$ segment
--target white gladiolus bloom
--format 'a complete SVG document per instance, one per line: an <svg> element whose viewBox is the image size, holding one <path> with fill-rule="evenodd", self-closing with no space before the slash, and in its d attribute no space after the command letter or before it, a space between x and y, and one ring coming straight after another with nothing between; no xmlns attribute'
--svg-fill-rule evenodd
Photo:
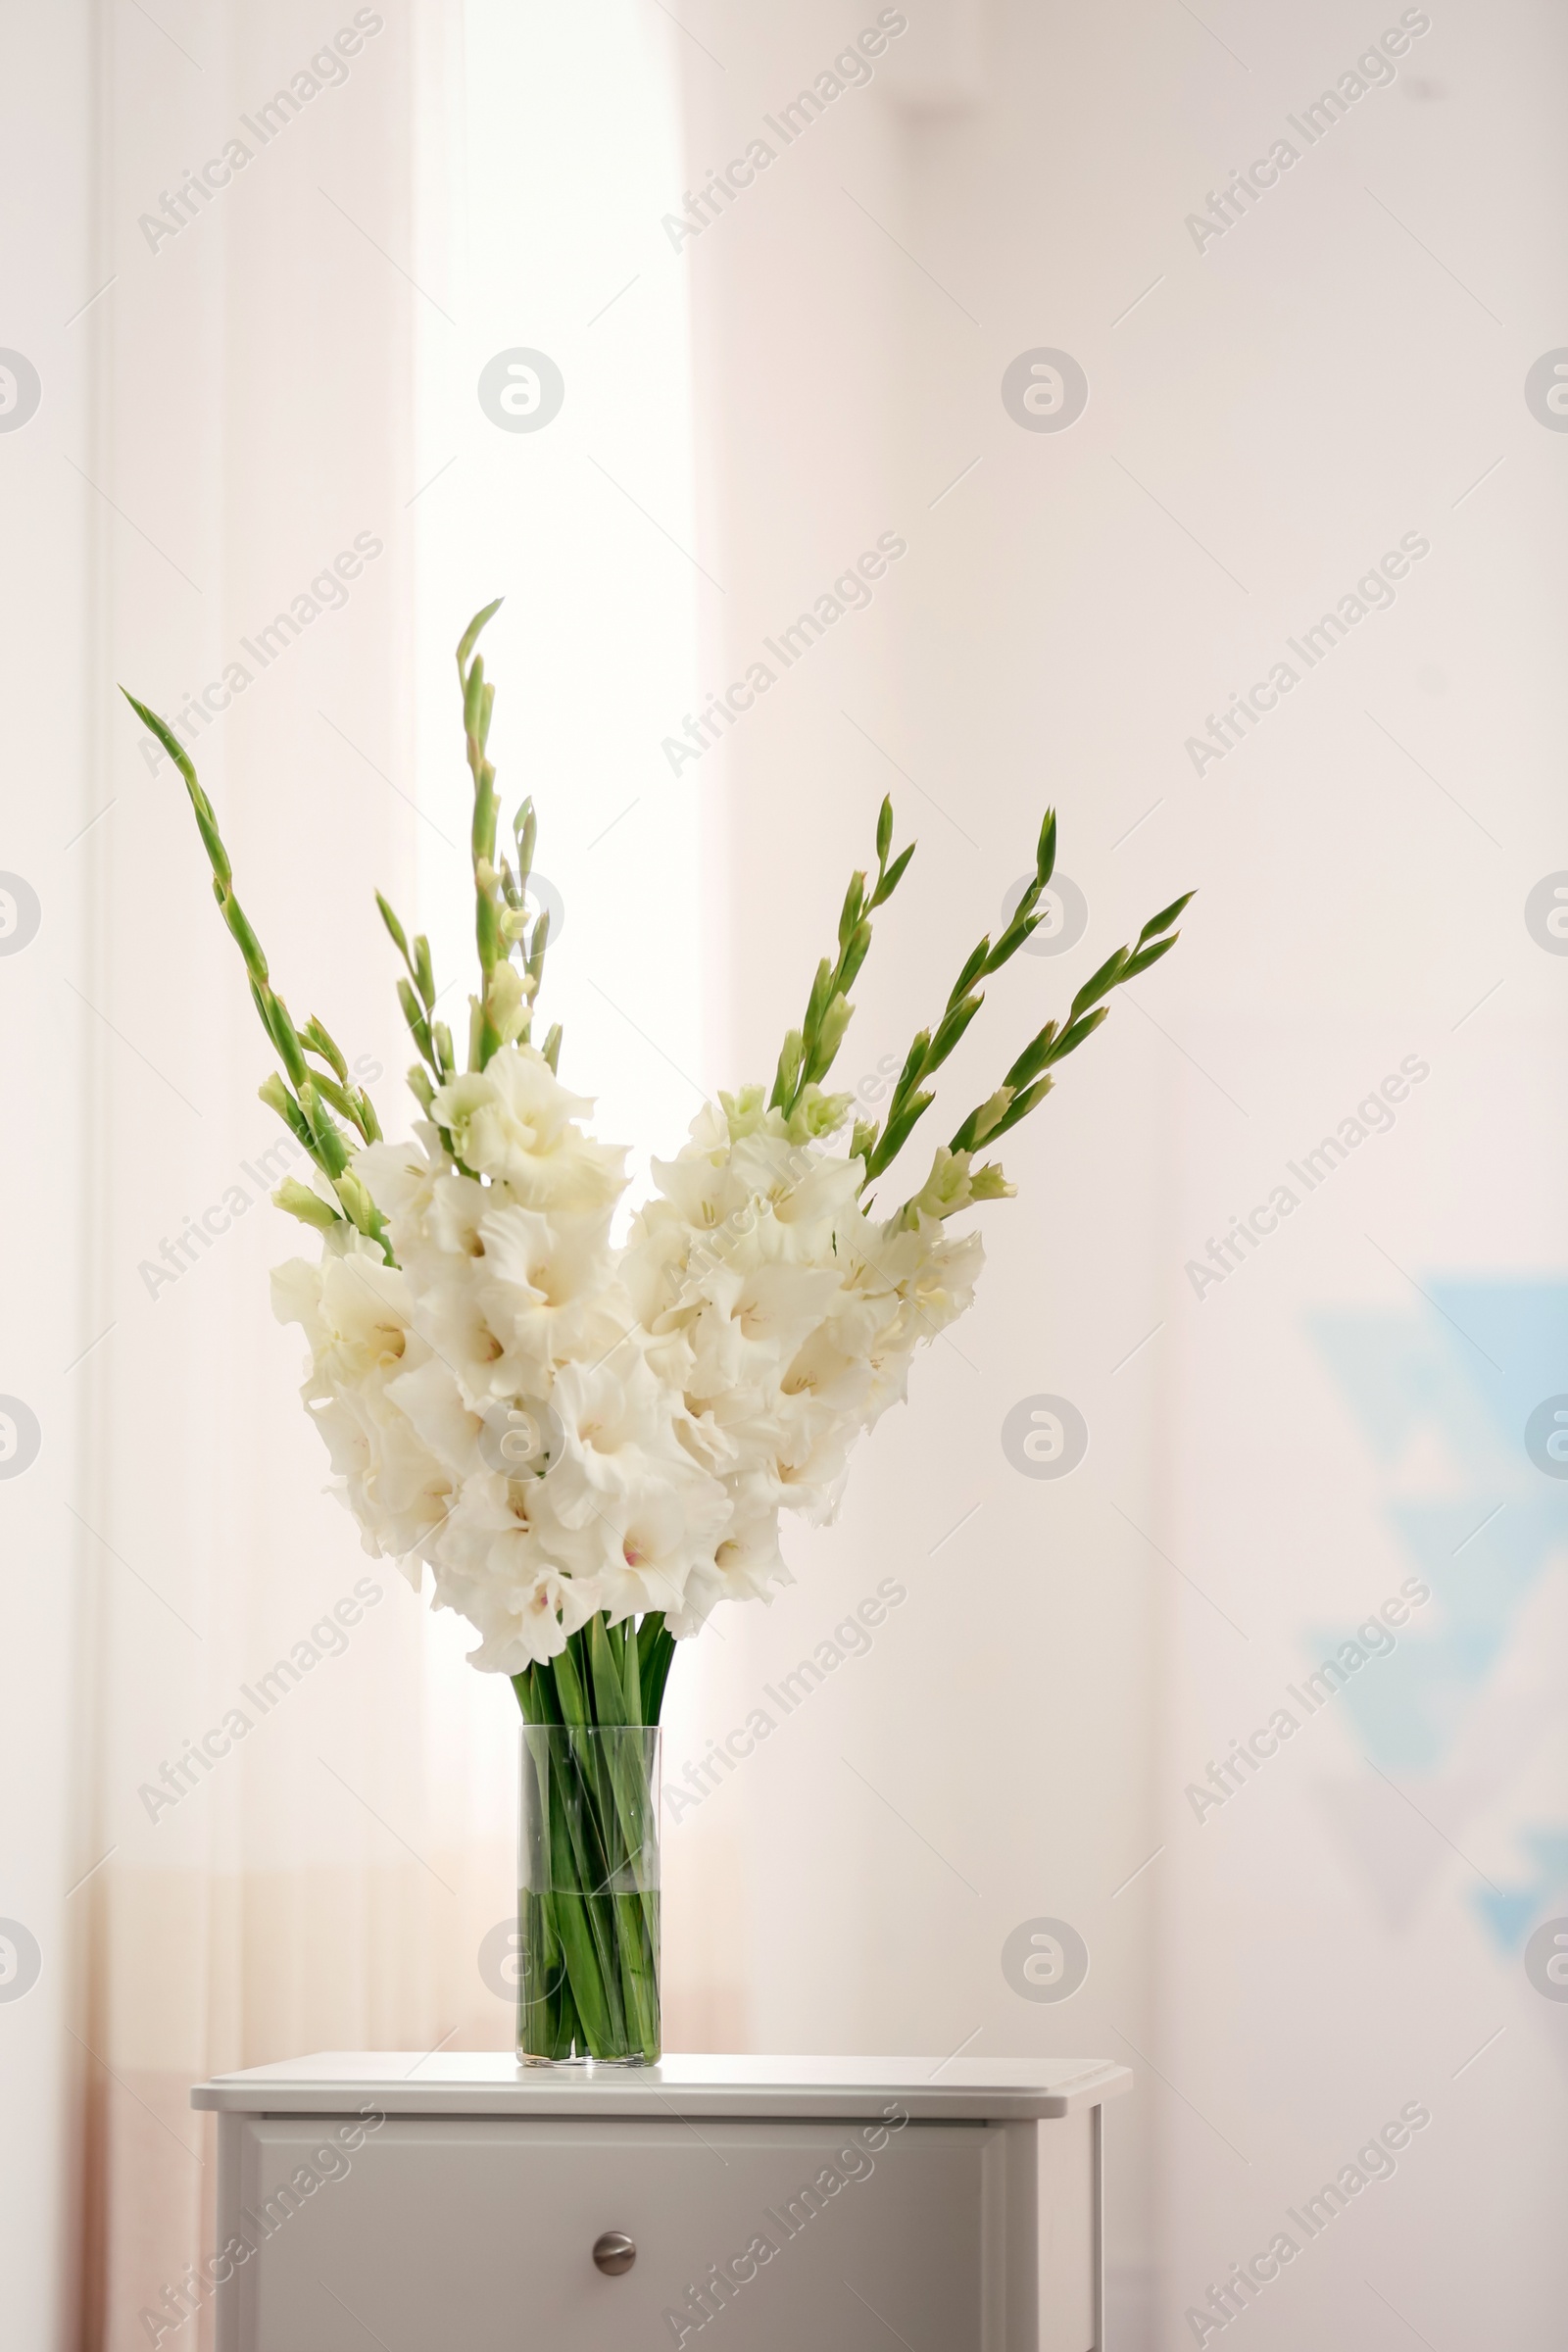
<svg viewBox="0 0 1568 2352"><path fill-rule="evenodd" d="M606 1150L587 1137L576 1122L592 1112L592 1102L567 1094L540 1054L530 1046L513 1046L495 1054L485 1070L457 1076L435 1094L431 1116L450 1132L457 1156L479 1175L505 1181L514 1199L526 1206L590 1208L614 1202L624 1185L624 1149Z"/></svg>
<svg viewBox="0 0 1568 2352"><path fill-rule="evenodd" d="M832 1520L857 1438L906 1394L912 1355L969 1306L984 1254L978 1237L948 1238L949 1217L1013 1191L990 1151L1046 1098L1059 1064L1107 1018L1109 995L1169 953L1188 891L1083 981L1064 1018L1048 1020L935 1154L923 1188L878 1222L861 1207L935 1100L931 1085L984 1004L983 984L1030 940L1055 865L1056 817L1045 811L1031 876L963 962L936 1027L916 1031L880 1121L857 1120L849 1152L830 1152L854 1099L825 1092L880 910L911 861L913 841L895 853L891 797L875 820L875 867L854 871L800 1022L783 1037L774 1079L704 1106L619 1246L610 1239L628 1155L588 1131L594 1105L559 1082L560 1024L535 1048L531 1032L552 924L533 866L537 813L525 796L503 836L489 739L495 689L475 649L498 599L474 613L456 650L473 797L470 841L480 988L470 1003L469 1070L459 1073L426 936L410 935L384 896L376 904L405 968L397 994L419 1057L409 1083L423 1111L408 1143L387 1144L358 1072L318 1017L296 1029L239 899L216 813L177 736L134 696L130 705L184 779L225 923L244 958L254 1003L281 1065L260 1090L315 1164L273 1199L322 1238L319 1263L291 1262L274 1274L274 1311L304 1328L311 1355L303 1396L368 1551L388 1558L478 1630L474 1666L513 1675L528 1722L577 1722L588 1697L596 1726L661 1703L674 1638L694 1634L720 1599L765 1598L790 1577L779 1548L780 1512ZM563 2052L581 2043L581 2027L554 2012L537 2030ZM636 1617L636 1644L611 1632Z"/></svg>
<svg viewBox="0 0 1568 2352"><path fill-rule="evenodd" d="M504 1044L485 1068L441 1086L411 1143L365 1149L352 1167L387 1220L396 1268L366 1239L330 1234L319 1266L295 1261L274 1275L274 1310L305 1328L312 1357L304 1394L368 1550L397 1559L417 1586L429 1566L435 1606L458 1609L479 1633L473 1665L509 1675L555 1656L597 1610L612 1621L661 1610L677 1638L694 1634L720 1599L764 1598L790 1576L779 1549L780 1511L832 1519L857 1437L904 1395L912 1354L970 1304L983 1254L978 1236L949 1239L938 1212L967 1170L944 1155L906 1222L874 1223L858 1207L861 1164L789 1136L757 1088L703 1110L618 1250L609 1238L626 1157L585 1132L593 1104L568 1093L531 1046ZM813 1093L806 1130L813 1135L839 1114Z"/></svg>
<svg viewBox="0 0 1568 2352"><path fill-rule="evenodd" d="M302 1324L312 1350L311 1371L301 1395L327 1446L334 1475L341 1479L368 1551L396 1557L414 1552L447 1512L451 1485L439 1458L427 1448L389 1392L421 1348L413 1332L408 1286L402 1271L387 1267L374 1248L354 1235L342 1250L327 1250L318 1267L297 1259L274 1271L272 1281L274 1311L280 1320Z"/></svg>

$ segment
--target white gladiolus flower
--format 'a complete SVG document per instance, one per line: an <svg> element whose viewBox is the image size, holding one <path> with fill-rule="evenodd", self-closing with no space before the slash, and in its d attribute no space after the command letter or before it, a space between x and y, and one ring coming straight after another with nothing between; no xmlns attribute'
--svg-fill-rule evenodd
<svg viewBox="0 0 1568 2352"><path fill-rule="evenodd" d="M496 1054L484 1070L454 1077L434 1095L431 1116L450 1133L459 1157L479 1175L501 1180L523 1205L536 1208L592 1208L614 1203L624 1186L624 1150L600 1147L584 1134L577 1121L591 1114L593 1102L566 1093L542 1055L530 1046L511 1046Z"/></svg>
<svg viewBox="0 0 1568 2352"><path fill-rule="evenodd" d="M781 1511L824 1523L835 1514L856 1439L904 1394L913 1353L969 1305L983 1254L978 1236L949 1239L937 1208L967 1181L967 1163L943 1154L924 1195L888 1225L868 1220L859 1207L860 1162L826 1152L819 1139L842 1113L811 1089L790 1129L755 1088L703 1110L619 1249L609 1238L626 1157L585 1132L592 1104L567 1093L532 1047L502 1044L484 1071L448 1080L407 1145L372 1144L352 1164L388 1227L396 1268L364 1237L329 1235L319 1266L295 1261L273 1277L276 1312L303 1325L313 1353L305 1395L368 1549L396 1558L416 1585L429 1566L435 1606L459 1610L480 1635L473 1665L509 1675L555 1656L598 1610L612 1622L660 1610L677 1638L696 1633L719 1600L762 1598L791 1578L778 1544Z"/></svg>
<svg viewBox="0 0 1568 2352"><path fill-rule="evenodd" d="M691 1464L683 1470L673 1466L648 1484L623 1511L617 1557L600 1578L602 1602L611 1622L655 1609L679 1617L692 1579L708 1572L731 1519L731 1503L720 1486Z"/></svg>
<svg viewBox="0 0 1568 2352"><path fill-rule="evenodd" d="M546 1391L557 1367L612 1349L631 1323L631 1309L615 1286L609 1241L610 1210L557 1211L550 1217L509 1202L485 1215L477 1229L484 1255L471 1267L485 1326L502 1345L491 1378L506 1393Z"/></svg>
<svg viewBox="0 0 1568 2352"><path fill-rule="evenodd" d="M378 1251L355 1236L347 1249L327 1251L318 1267L294 1260L273 1274L273 1304L279 1320L301 1322L312 1349L311 1371L301 1394L327 1446L334 1475L342 1481L368 1551L396 1557L414 1552L448 1509L451 1488L446 1472L390 1394L414 1351L424 1352L412 1332L408 1285L400 1270L386 1267Z"/></svg>
<svg viewBox="0 0 1568 2352"><path fill-rule="evenodd" d="M577 1721L588 1695L596 1723L660 1705L674 1637L693 1634L720 1598L764 1598L789 1576L778 1545L779 1512L832 1519L855 1443L906 1390L913 1352L968 1308L984 1254L977 1236L949 1240L946 1219L1013 1190L989 1151L1048 1095L1059 1063L1107 1018L1109 995L1167 955L1191 891L1161 910L1080 986L1064 1018L1048 1020L936 1153L923 1189L879 1222L861 1207L934 1102L933 1083L984 1004L982 985L1031 939L1055 863L1056 815L1045 811L1031 877L963 962L936 1027L916 1031L879 1121L856 1117L848 1152L826 1148L852 1115L853 1097L823 1091L848 1027L876 914L900 884L916 845L895 851L891 797L875 821L875 866L854 871L799 1024L785 1031L773 1079L705 1105L619 1247L610 1239L628 1155L588 1132L594 1105L559 1083L560 1024L531 1042L552 919L535 868L536 810L525 796L503 835L489 738L496 690L475 648L500 600L476 612L456 648L473 802L470 839L480 990L470 1000L468 1070L459 1073L429 947L378 893L376 905L404 966L398 997L419 1058L408 1081L423 1112L407 1144L387 1144L359 1072L318 1017L296 1028L236 893L217 815L177 736L142 702L130 704L184 779L225 923L244 958L254 1003L280 1064L260 1090L313 1161L309 1185L289 1177L273 1200L322 1237L319 1264L294 1261L274 1274L274 1311L305 1330L311 1358L303 1394L366 1545L468 1618L480 1635L474 1665L523 1678L592 1626L564 1668L518 1680L518 1700L528 1721ZM584 2018L554 2011L538 2031L564 2051L579 2044ZM627 1981L636 2010L645 1970L640 1958ZM636 1643L612 1632L635 1616Z"/></svg>
<svg viewBox="0 0 1568 2352"><path fill-rule="evenodd" d="M617 1557L626 1509L663 1479L673 1479L696 1469L673 1430L675 1399L660 1381L636 1345L628 1340L599 1363L564 1365L558 1373L549 1400L562 1425L564 1450L551 1475L553 1502L565 1524L581 1528L597 1520L607 1562Z"/></svg>

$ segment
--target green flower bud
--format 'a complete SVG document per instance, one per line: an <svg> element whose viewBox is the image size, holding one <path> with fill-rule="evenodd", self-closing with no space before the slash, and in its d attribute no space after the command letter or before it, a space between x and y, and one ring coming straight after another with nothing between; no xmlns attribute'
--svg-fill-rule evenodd
<svg viewBox="0 0 1568 2352"><path fill-rule="evenodd" d="M787 1135L793 1143L806 1143L833 1133L842 1127L852 1105L853 1098L849 1093L826 1095L814 1081L805 1087L787 1124Z"/></svg>
<svg viewBox="0 0 1568 2352"><path fill-rule="evenodd" d="M536 839L537 824L531 797L521 803L514 819L514 833L517 852L519 883L524 885L531 871Z"/></svg>
<svg viewBox="0 0 1568 2352"><path fill-rule="evenodd" d="M410 960L410 953L406 935L396 914L383 895L377 891L374 898L388 932L406 960Z"/></svg>
<svg viewBox="0 0 1568 2352"><path fill-rule="evenodd" d="M844 995L836 994L828 1004L821 1018L812 1054L812 1065L817 1072L824 1074L831 1065L853 1014L854 1007Z"/></svg>
<svg viewBox="0 0 1568 2352"><path fill-rule="evenodd" d="M344 1221L333 1208L307 1186L292 1178L284 1180L270 1197L273 1204L309 1226L324 1231Z"/></svg>
<svg viewBox="0 0 1568 2352"><path fill-rule="evenodd" d="M503 1043L514 1043L527 1023L529 1002L535 990L531 975L522 974L510 960L502 960L491 970L486 992L486 1004L491 1025Z"/></svg>
<svg viewBox="0 0 1568 2352"><path fill-rule="evenodd" d="M794 1092L799 1076L804 1050L804 1041L801 1031L792 1028L787 1034L781 1051L777 1076L773 1093L773 1100L787 1102Z"/></svg>
<svg viewBox="0 0 1568 2352"><path fill-rule="evenodd" d="M1016 1187L1007 1181L1000 1162L990 1162L973 1171L970 1178L970 1199L975 1201L1009 1199L1016 1197Z"/></svg>
<svg viewBox="0 0 1568 2352"><path fill-rule="evenodd" d="M313 1015L300 1033L303 1042L321 1056L335 1073L339 1081L346 1081L348 1073L345 1057L318 1016Z"/></svg>
<svg viewBox="0 0 1568 2352"><path fill-rule="evenodd" d="M736 1143L761 1130L767 1115L761 1084L747 1085L733 1095L720 1091L719 1102L726 1118L731 1144Z"/></svg>
<svg viewBox="0 0 1568 2352"><path fill-rule="evenodd" d="M971 1146L978 1146L992 1133L1005 1113L1013 1099L1013 1090L1004 1084L972 1115L970 1141Z"/></svg>
<svg viewBox="0 0 1568 2352"><path fill-rule="evenodd" d="M333 1179L333 1186L351 1221L362 1233L372 1234L378 1219L378 1213L368 1190L361 1179L351 1170L346 1169Z"/></svg>
<svg viewBox="0 0 1568 2352"><path fill-rule="evenodd" d="M968 1205L973 1194L969 1180L970 1156L967 1152L951 1152L946 1146L938 1146L926 1183L906 1206L905 1219L912 1228L921 1214L942 1218Z"/></svg>
<svg viewBox="0 0 1568 2352"><path fill-rule="evenodd" d="M299 1089L299 1106L308 1125L316 1156L329 1175L335 1179L346 1166L347 1154L343 1140L314 1084L307 1080Z"/></svg>

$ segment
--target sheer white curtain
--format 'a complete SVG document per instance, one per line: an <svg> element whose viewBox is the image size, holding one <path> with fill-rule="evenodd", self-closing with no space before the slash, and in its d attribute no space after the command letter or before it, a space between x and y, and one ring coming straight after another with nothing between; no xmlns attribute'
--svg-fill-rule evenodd
<svg viewBox="0 0 1568 2352"><path fill-rule="evenodd" d="M632 1146L627 1210L647 1189L649 1154L674 1151L705 1095L726 1082L727 998L721 922L724 811L676 789L661 744L697 704L698 663L724 591L699 558L688 278L662 225L686 183L673 27L653 0L610 0L590 22L545 6L474 0L445 21L443 135L426 140L416 215L430 296L416 306L417 494L412 508L416 585L417 905L461 1014L472 953L471 894L464 855L466 797L453 664L454 616L504 596L483 642L498 695L491 742L507 810L531 793L540 817L536 860L553 912L544 1017L564 1023L563 1080L598 1101L598 1132ZM747 2032L724 1842L705 1836L670 1846L664 1987L668 2047L736 2046ZM509 1790L514 1726L507 1710L475 1712L474 1677L457 1665L466 1629L444 1619L424 1628L427 1690L442 1722L458 1722L477 1803ZM539 429L509 430L474 396L482 371L517 352L531 379L559 371L561 409ZM719 1674L722 1630L681 1654L667 1699L667 1740L676 1749Z"/></svg>
<svg viewBox="0 0 1568 2352"><path fill-rule="evenodd" d="M597 326L671 199L673 122L659 12L625 0L603 28L612 59L565 41L546 10L277 9L212 5L50 12L12 51L6 154L40 193L9 337L40 375L38 413L0 440L11 737L1 866L37 895L41 927L0 961L8 1071L7 1424L38 1457L0 1482L7 1784L0 1992L38 1973L0 2012L7 2115L0 2300L8 2341L131 2347L178 2319L181 2276L207 2250L214 2151L185 2095L204 2073L321 2046L505 2043L506 1988L478 1954L510 1903L514 1700L384 1565L363 1557L297 1399L300 1337L270 1319L268 1268L310 1242L268 1204L283 1132L254 1093L269 1059L178 781L112 690L122 680L182 728L220 816L241 896L296 1017L318 1011L362 1070L395 1133L407 1058L373 887L431 929L444 977L466 988L466 781L449 657L471 609L506 590L496 642L504 779L540 797L546 866L568 910L557 963L568 1073L639 1148L669 1148L704 1077L697 844L660 811L658 737L690 699L694 578L683 332L674 283L634 285ZM478 409L479 368L506 343L558 354L569 391L554 432L514 440ZM630 378L654 387L630 428L605 417L605 385ZM555 177L504 181L519 141ZM163 2341L211 2340L207 2303ZM652 1004L679 1081L644 1042Z"/></svg>

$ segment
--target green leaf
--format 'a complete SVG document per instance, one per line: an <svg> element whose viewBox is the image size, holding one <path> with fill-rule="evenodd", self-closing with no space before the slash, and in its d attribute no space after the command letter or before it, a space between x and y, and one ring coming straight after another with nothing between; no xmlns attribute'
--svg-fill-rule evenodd
<svg viewBox="0 0 1568 2352"><path fill-rule="evenodd" d="M553 1662L555 1690L560 1704L562 1721L566 1724L585 1728L591 1721L586 1698L568 1643L567 1647L558 1654Z"/></svg>
<svg viewBox="0 0 1568 2352"><path fill-rule="evenodd" d="M591 1677L595 1719L599 1726L608 1728L624 1725L628 1721L625 1689L602 1610L590 1617L586 1630L588 1655Z"/></svg>
<svg viewBox="0 0 1568 2352"><path fill-rule="evenodd" d="M627 1723L632 1726L642 1725L642 1679L637 1626L628 1618L618 1627L619 1642L618 1661L623 1689Z"/></svg>
<svg viewBox="0 0 1568 2352"><path fill-rule="evenodd" d="M668 1633L662 1612L652 1612L643 1619L638 1638L642 1678L642 1721L649 1726L659 1722L668 1675L676 1649L675 1638Z"/></svg>
<svg viewBox="0 0 1568 2352"><path fill-rule="evenodd" d="M878 818L876 833L876 848L879 871L885 868L892 838L893 824L893 808L890 796L886 796L882 805Z"/></svg>

